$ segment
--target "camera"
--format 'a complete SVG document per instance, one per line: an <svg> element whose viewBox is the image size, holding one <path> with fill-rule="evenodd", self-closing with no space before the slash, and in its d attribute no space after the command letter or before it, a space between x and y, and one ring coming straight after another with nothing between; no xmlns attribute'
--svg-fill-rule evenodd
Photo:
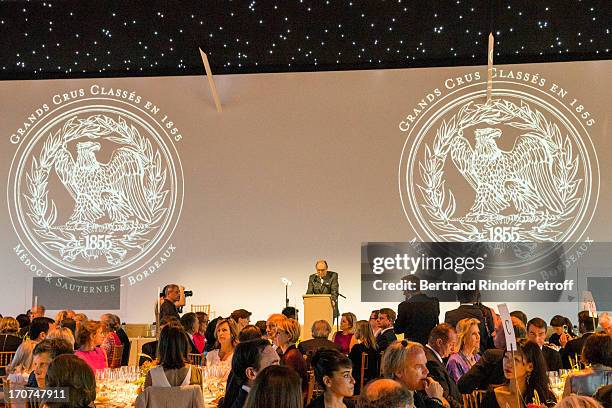
<svg viewBox="0 0 612 408"><path fill-rule="evenodd" d="M193 291L189 290L190 291L186 290L184 291L184 295L185 297L189 297L193 296Z"/></svg>

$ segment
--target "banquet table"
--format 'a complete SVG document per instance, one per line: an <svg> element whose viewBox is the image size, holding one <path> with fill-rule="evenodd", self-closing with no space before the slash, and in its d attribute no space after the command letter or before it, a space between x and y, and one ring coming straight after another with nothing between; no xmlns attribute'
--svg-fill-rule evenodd
<svg viewBox="0 0 612 408"><path fill-rule="evenodd" d="M96 373L96 399L95 403L96 407L111 408L125 408L135 406L136 399L143 383L143 374L138 367L134 366L127 367L125 366L120 368L100 370ZM225 389L225 370L215 367L202 367L203 373L203 381L202 385L205 407L210 408L215 408L220 397L224 395Z"/></svg>

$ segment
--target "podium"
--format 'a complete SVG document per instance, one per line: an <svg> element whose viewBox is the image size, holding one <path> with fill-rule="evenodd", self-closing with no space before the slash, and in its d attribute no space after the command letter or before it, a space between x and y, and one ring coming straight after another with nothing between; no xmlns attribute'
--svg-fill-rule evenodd
<svg viewBox="0 0 612 408"><path fill-rule="evenodd" d="M318 320L325 320L332 325L333 321L333 314L332 299L330 294L303 294L304 308L304 329L302 335L302 341L307 340L312 338L311 328L313 323Z"/></svg>

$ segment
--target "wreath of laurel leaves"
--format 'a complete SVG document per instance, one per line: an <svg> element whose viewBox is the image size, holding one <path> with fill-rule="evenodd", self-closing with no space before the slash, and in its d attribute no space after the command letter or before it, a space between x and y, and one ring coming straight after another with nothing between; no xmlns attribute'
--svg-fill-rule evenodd
<svg viewBox="0 0 612 408"><path fill-rule="evenodd" d="M40 243L51 250L58 251L64 260L73 261L81 254L88 262L93 256L94 260L98 255L88 254L80 240L71 231L52 229L57 219L57 208L53 200L48 199L48 177L53 167L55 154L60 147L73 140L85 137L92 139L102 138L116 143L132 146L140 155L145 165L144 186L146 202L153 216L148 228L134 228L113 242L113 249L101 249L110 265L119 265L129 249L142 249L148 240L144 237L160 222L167 210L162 206L168 193L164 188L166 180L166 170L162 169L160 150L153 151L150 141L142 136L134 126L129 126L121 116L116 120L104 115L95 115L84 119L74 117L66 121L61 130L49 135L42 148L38 160L33 157L31 170L25 174L28 193L24 195L29 211L26 213L35 227L34 232L44 240Z"/></svg>
<svg viewBox="0 0 612 408"><path fill-rule="evenodd" d="M450 142L457 134L461 135L465 128L482 123L493 125L503 123L518 129L531 131L535 135L545 139L555 146L555 154L556 160L553 167L553 176L565 209L562 213L555 213L556 219L552 220L548 209L542 222L528 231L524 231L521 236L521 240L532 241L551 240L550 234L561 234L556 228L569 218L581 201L578 190L582 180L576 180L580 157L574 157L571 141L567 135L563 138L557 125L547 121L539 111L531 109L528 104L521 102L520 106L506 100L493 100L487 104L476 104L470 102L462 107L459 112L448 121L444 120L438 129L431 150L429 145L425 145L424 161L419 161L419 169L423 183L417 185L425 201L422 206L433 220L432 224L445 233L440 236L446 239L461 241L483 241L486 237L473 225L460 221L456 223L450 222L456 210L456 200L451 190L446 188L443 178L446 159L450 148ZM520 118L521 122L512 120Z"/></svg>

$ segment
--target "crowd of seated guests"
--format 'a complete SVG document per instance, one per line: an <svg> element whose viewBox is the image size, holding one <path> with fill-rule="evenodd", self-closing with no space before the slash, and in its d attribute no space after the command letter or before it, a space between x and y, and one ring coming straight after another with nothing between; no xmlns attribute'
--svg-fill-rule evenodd
<svg viewBox="0 0 612 408"><path fill-rule="evenodd" d="M290 312L274 314L254 325L250 324L251 312L237 308L228 319L220 317L209 322L206 313L185 313L182 317L166 316L161 320L159 340L143 344L141 361L154 360L154 366L146 376L144 388L202 384L202 367L190 364L190 354L203 354L203 365L222 367L227 376L226 396L218 403L219 408L263 407L330 408L371 407L461 408L466 394L481 390L483 397L480 407L526 406L537 399L545 407L608 407L612 392L612 351L612 321L606 313L601 316L601 331L597 333L598 319L583 311L578 314L579 336L574 335L570 319L557 315L552 318L549 325L540 317L530 317L520 310L510 313L518 348L512 354L506 351L507 340L501 318L492 309L480 304L477 291L458 293L459 307L446 313L443 323L432 324L435 316L414 317L415 302L428 305L427 313L433 315L438 306L433 298L419 300L420 294L411 293L401 308L401 320L391 308L373 310L368 320L360 320L352 313L342 313L338 332L332 333L331 325L325 320L315 321L310 329L313 339L300 341L300 325ZM13 384L34 387L64 386L74 390L74 400L66 407L87 406L95 399L95 371L116 365L127 365L129 358L129 341L117 315L103 314L98 322L69 310L60 311L54 320L44 316L45 308L39 305L18 318L6 317L0 319L0 351L16 352L3 375ZM563 401L556 401L546 371L556 371L564 367L582 368L566 377ZM312 381L316 382L314 396L310 401L309 386Z"/></svg>

